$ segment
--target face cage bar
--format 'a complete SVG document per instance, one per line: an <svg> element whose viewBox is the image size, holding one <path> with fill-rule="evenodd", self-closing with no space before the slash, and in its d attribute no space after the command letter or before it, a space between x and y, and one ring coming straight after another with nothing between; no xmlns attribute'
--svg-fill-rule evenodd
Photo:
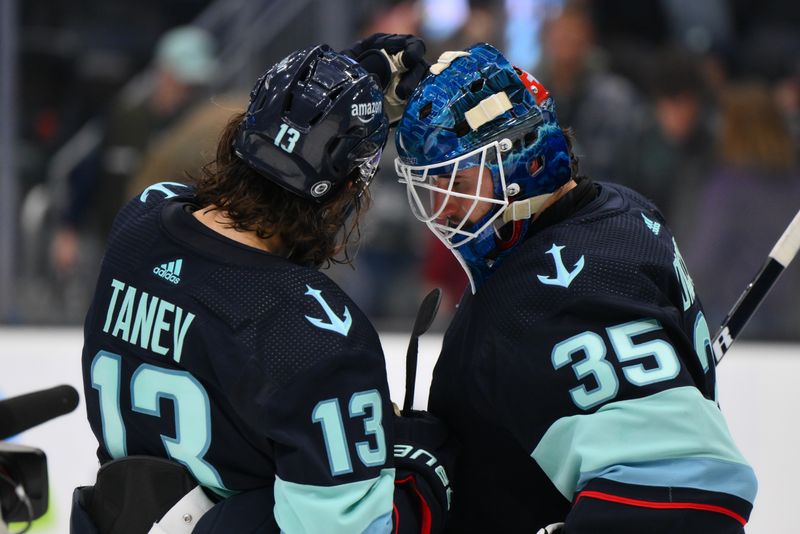
<svg viewBox="0 0 800 534"><path fill-rule="evenodd" d="M503 212L508 203L502 157L501 143L511 145L506 139L490 143L461 156L438 164L419 166L412 166L402 163L399 158L395 158L395 170L400 178L399 183L406 184L409 203L415 217L426 224L448 249L454 249L468 242L477 236L493 223ZM473 157L480 153L480 169L474 194L460 193L452 190L455 179L459 169L459 163ZM499 171L501 188L503 195L503 200L479 196L485 171L486 155L491 148L495 150ZM439 218L452 197L474 200L456 228L435 222ZM501 206L480 228L470 232L462 230L480 201ZM438 187L428 181L433 179L428 176L431 169L453 165L447 188ZM428 215L423 203L417 192L417 188L429 190L431 206L436 207L433 198L434 194L445 195L433 214ZM457 235L465 238L455 243L453 239ZM413 171L423 171L415 175Z"/></svg>
<svg viewBox="0 0 800 534"><path fill-rule="evenodd" d="M382 148L379 148L375 155L360 161L356 168L358 169L358 175L354 182L354 183L359 189L358 197L361 198L369 187L377 172L382 154Z"/></svg>

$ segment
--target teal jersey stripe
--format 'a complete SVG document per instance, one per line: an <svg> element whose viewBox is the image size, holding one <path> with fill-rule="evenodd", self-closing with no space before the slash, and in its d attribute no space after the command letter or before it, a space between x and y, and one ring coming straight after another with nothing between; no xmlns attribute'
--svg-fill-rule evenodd
<svg viewBox="0 0 800 534"><path fill-rule="evenodd" d="M395 469L382 469L380 475L372 479L333 486L318 486L301 484L285 481L277 477L274 485L275 504L274 514L282 533L291 534L299 533L308 534L351 534L355 533L372 534L390 533L392 527L391 514L393 507L393 500Z"/></svg>
<svg viewBox="0 0 800 534"><path fill-rule="evenodd" d="M598 477L623 483L650 486L667 486L689 488L725 493L739 497L753 504L757 489L755 474L749 465L708 458L682 458L629 465L617 465L602 470L581 473L576 490L580 491L589 481Z"/></svg>
<svg viewBox="0 0 800 534"><path fill-rule="evenodd" d="M618 465L628 465L676 459L713 459L749 467L735 445L720 411L714 402L708 400L694 387L687 386L663 391L644 398L608 403L594 413L561 418L550 427L531 454L557 488L566 498L571 499L577 489L582 475L603 470ZM731 469L731 478L736 480L742 471ZM755 493L755 480L753 476L751 491Z"/></svg>

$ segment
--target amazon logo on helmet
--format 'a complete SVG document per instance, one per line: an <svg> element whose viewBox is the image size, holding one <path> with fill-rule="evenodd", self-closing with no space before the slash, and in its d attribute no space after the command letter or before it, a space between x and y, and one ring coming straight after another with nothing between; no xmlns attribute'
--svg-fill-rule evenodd
<svg viewBox="0 0 800 534"><path fill-rule="evenodd" d="M363 122L372 118L376 114L382 113L382 106L383 104L382 99L374 102L360 103L355 103L351 105L351 116L356 117Z"/></svg>

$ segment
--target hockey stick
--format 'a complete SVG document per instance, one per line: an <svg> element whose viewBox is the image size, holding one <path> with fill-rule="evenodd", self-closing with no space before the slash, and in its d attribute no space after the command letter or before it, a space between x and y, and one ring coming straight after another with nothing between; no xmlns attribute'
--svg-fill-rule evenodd
<svg viewBox="0 0 800 534"><path fill-rule="evenodd" d="M712 347L716 363L720 362L738 335L757 309L779 277L795 256L800 248L800 210L793 219L771 251L765 263L741 295L723 321L717 333L713 339Z"/></svg>
<svg viewBox="0 0 800 534"><path fill-rule="evenodd" d="M415 392L419 337L429 329L433 322L438 310L440 304L442 292L440 288L435 288L424 298L419 308L413 327L406 358L406 384L404 401L403 406L403 413L410 411L412 407Z"/></svg>

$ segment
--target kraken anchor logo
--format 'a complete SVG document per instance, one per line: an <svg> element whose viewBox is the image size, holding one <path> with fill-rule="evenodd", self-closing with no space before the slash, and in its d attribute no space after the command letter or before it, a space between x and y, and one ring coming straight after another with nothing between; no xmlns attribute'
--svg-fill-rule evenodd
<svg viewBox="0 0 800 534"><path fill-rule="evenodd" d="M561 254L561 250L565 248L564 246L558 246L554 244L546 253L552 255L555 263L556 271L556 277L554 278L541 275L537 275L540 282L547 285L557 285L567 288L582 270L585 263L585 257L582 255L575 264L573 270L569 272L564 263Z"/></svg>
<svg viewBox="0 0 800 534"><path fill-rule="evenodd" d="M326 322L321 319L311 317L306 315L305 318L313 325L318 328L332 331L340 334L346 337L352 324L352 319L348 308L345 306L343 314L343 318L339 318L322 296L321 291L306 285L307 289L305 295L309 295L319 302L329 321L330 322Z"/></svg>

